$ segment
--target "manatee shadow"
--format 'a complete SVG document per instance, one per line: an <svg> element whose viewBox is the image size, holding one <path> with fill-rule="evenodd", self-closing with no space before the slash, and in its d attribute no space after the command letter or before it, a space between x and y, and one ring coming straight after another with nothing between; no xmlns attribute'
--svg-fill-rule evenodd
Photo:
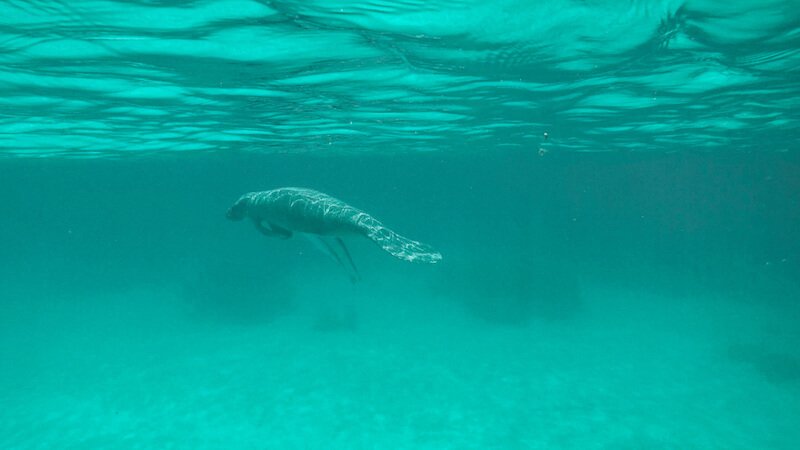
<svg viewBox="0 0 800 450"><path fill-rule="evenodd" d="M313 330L319 332L349 332L356 331L358 327L358 321L356 312L354 308L336 309L328 308L320 312L315 318L313 326Z"/></svg>
<svg viewBox="0 0 800 450"><path fill-rule="evenodd" d="M738 343L729 345L727 349L727 356L732 360L738 363L742 363L750 366L765 379L774 384L800 383L800 355L789 353L785 351L777 350L772 346L761 344L744 344Z"/></svg>
<svg viewBox="0 0 800 450"><path fill-rule="evenodd" d="M582 310L582 300L577 277L567 269L565 264L548 258L538 259L524 255L514 258L491 258L471 259L443 267L443 276L437 280L437 291L456 299L473 315L492 323L508 325L526 325L533 319L556 320L571 319Z"/></svg>
<svg viewBox="0 0 800 450"><path fill-rule="evenodd" d="M230 262L203 268L185 276L182 287L183 297L188 309L188 314L198 319L243 324L258 324L272 321L275 317L288 313L293 309L295 290L286 273L236 262Z"/></svg>

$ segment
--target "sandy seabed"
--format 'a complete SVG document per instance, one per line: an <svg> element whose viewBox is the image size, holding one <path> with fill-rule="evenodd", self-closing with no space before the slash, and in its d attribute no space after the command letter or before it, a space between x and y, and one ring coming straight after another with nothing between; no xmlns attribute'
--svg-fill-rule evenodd
<svg viewBox="0 0 800 450"><path fill-rule="evenodd" d="M319 327L319 310L309 304L261 323L235 323L197 318L174 306L175 294L144 289L93 302L43 302L35 309L8 306L0 348L3 364L0 383L0 447L7 449L62 448L132 448L225 449L300 448L482 449L493 448L656 449L791 449L800 446L800 376L795 349L782 347L791 318L764 307L722 301L664 298L648 294L598 289L585 293L585 307L576 317L560 320L533 320L523 326L499 326L471 316L457 303L444 298L379 297L368 289L357 292L356 318L341 327ZM124 305L139 305L134 313Z"/></svg>

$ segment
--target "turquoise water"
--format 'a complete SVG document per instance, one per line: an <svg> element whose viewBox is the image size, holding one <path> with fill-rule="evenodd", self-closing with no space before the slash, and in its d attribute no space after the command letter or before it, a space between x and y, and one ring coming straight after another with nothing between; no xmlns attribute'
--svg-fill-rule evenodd
<svg viewBox="0 0 800 450"><path fill-rule="evenodd" d="M793 1L371 1L5 1L0 4L0 339L0 448L352 449L794 449L800 447L800 159L800 3ZM370 213L400 234L433 246L444 257L438 264L414 264L394 258L363 236L344 237L361 279L353 284L341 266L299 235L286 240L262 236L251 224L225 220L226 211L241 194L298 185L326 192Z"/></svg>

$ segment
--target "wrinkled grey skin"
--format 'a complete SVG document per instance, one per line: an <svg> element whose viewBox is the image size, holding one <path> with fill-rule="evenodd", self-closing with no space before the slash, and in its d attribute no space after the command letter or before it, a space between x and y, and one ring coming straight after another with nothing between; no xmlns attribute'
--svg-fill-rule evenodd
<svg viewBox="0 0 800 450"><path fill-rule="evenodd" d="M339 200L321 192L304 188L286 187L267 191L247 193L240 197L227 213L226 218L237 221L249 218L260 232L267 236L289 239L295 231L324 236L336 236L359 235L367 237L397 258L413 262L435 263L441 260L441 255L429 246L403 237L389 229L372 216Z"/></svg>

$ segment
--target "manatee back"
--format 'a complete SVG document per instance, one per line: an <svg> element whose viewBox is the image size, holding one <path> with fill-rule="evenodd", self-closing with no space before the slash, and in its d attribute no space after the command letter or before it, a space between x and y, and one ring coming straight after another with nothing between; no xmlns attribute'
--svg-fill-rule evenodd
<svg viewBox="0 0 800 450"><path fill-rule="evenodd" d="M342 234L357 233L362 234L358 219L366 214L342 201L324 193L310 189L287 187L264 192L259 196L258 207L266 220L291 230L320 234Z"/></svg>

